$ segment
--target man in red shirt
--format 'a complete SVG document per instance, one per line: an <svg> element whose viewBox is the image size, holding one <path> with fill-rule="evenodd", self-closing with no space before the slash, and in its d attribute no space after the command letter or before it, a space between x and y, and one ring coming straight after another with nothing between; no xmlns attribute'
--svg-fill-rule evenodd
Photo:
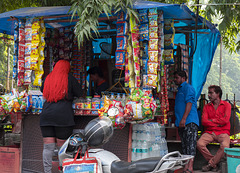
<svg viewBox="0 0 240 173"><path fill-rule="evenodd" d="M217 165L221 159L224 155L224 148L228 148L230 144L230 121L229 121L231 114L231 106L228 102L221 100L222 95L222 91L220 87L215 85L211 85L208 89L208 95L209 99L211 102L205 105L203 109L202 118L202 124L204 127L204 132L200 138L197 143L197 148L208 162L208 164L202 167L202 171L205 172L212 170L213 171L218 171L218 169ZM213 156L209 151L206 146L210 143L213 143L211 142L216 142L220 143L220 147L216 154Z"/></svg>

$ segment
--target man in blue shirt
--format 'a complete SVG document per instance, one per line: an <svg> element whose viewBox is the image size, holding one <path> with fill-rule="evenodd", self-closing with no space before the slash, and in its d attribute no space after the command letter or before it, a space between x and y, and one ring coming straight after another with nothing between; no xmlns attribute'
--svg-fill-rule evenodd
<svg viewBox="0 0 240 173"><path fill-rule="evenodd" d="M198 113L197 112L197 103L194 89L191 85L186 82L187 78L186 72L184 71L178 71L174 72L174 81L175 83L178 87L178 91L176 95L175 102L175 118L176 116L175 124L178 128L178 132L182 143L182 146L183 154L195 156L196 154L196 149L197 135L199 123ZM193 172L193 159L188 162L189 163L185 165L184 171L185 173L189 173Z"/></svg>

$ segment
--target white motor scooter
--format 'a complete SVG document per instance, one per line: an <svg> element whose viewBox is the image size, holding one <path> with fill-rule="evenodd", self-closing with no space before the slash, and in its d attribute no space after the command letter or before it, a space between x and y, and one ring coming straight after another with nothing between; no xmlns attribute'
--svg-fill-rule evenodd
<svg viewBox="0 0 240 173"><path fill-rule="evenodd" d="M177 166L181 165L182 166L188 163L189 160L193 158L193 156L185 155L181 155L179 151L171 152L162 157L154 157L140 160L132 162L128 162L122 161L114 154L110 152L103 149L97 148L96 147L100 146L107 142L113 134L112 122L109 118L105 117L100 117L102 118L97 118L90 121L87 125L84 130L80 130L69 137L60 149L58 153L60 168L64 159L69 158L74 158L80 146L81 148L81 156L85 155L86 150L88 149L89 157L93 157L98 158L101 162L103 171L101 172L106 173L167 173L168 170L172 169Z"/></svg>

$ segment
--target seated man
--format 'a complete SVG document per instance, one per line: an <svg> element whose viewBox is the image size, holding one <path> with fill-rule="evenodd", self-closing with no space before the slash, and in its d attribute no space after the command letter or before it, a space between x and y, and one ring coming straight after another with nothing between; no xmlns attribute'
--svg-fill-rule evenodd
<svg viewBox="0 0 240 173"><path fill-rule="evenodd" d="M224 101L221 100L222 95L222 91L220 87L215 85L211 85L208 89L208 95L209 99L211 102L205 105L203 109L202 118L202 124L204 127L204 132L200 138L197 143L197 148L208 162L208 164L202 167L202 172L207 172L211 170L214 171L218 171L218 169L217 165L223 157L224 155L224 148L229 147L230 143L230 121L229 121L231 114L231 106L228 102ZM214 156L210 153L206 146L210 143L213 143L211 142L216 142L220 143L220 147L217 152Z"/></svg>
<svg viewBox="0 0 240 173"><path fill-rule="evenodd" d="M101 95L102 90L103 91L106 91L109 87L109 85L104 78L104 76L101 69L99 67L95 66L93 67L92 67L87 71L88 75L89 73L90 75L91 80L95 82L96 86L96 88L93 94L94 95Z"/></svg>

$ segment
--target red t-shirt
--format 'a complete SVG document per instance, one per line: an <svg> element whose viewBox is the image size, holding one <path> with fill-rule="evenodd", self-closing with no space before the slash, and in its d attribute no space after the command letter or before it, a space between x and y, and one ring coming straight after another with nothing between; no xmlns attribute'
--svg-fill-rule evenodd
<svg viewBox="0 0 240 173"><path fill-rule="evenodd" d="M202 124L204 127L204 133L209 133L211 134L213 132L217 135L221 134L226 133L229 135L230 135L230 121L229 121L231 114L231 107L230 103L221 100L221 101L216 111L212 103L210 103L204 106L202 116Z"/></svg>

